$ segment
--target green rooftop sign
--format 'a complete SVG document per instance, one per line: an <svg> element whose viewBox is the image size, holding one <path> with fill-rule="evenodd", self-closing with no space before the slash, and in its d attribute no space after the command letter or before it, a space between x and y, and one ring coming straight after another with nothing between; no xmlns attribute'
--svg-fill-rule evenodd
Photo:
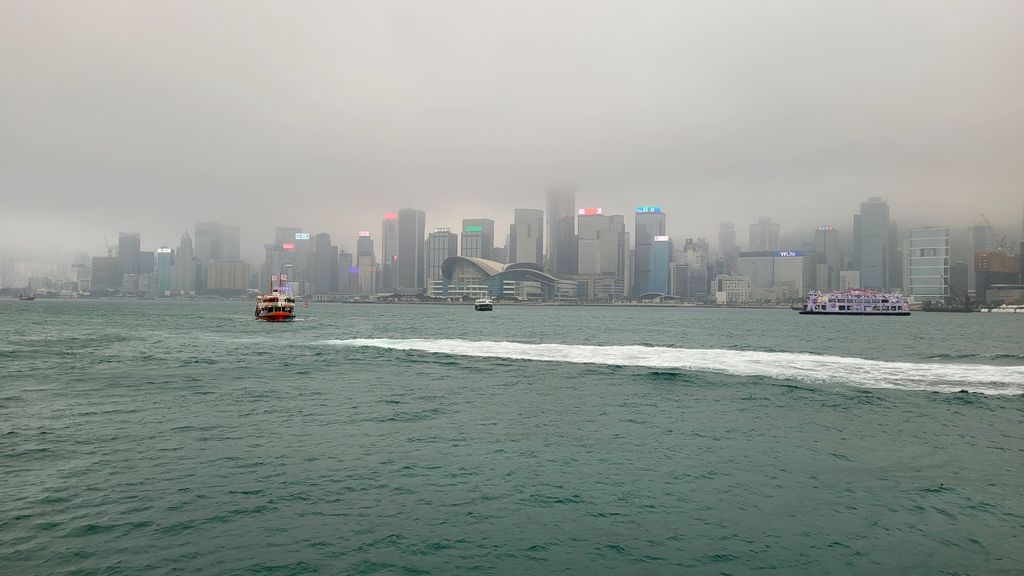
<svg viewBox="0 0 1024 576"><path fill-rule="evenodd" d="M483 231L481 226L468 226L464 227L464 232L481 232Z"/></svg>

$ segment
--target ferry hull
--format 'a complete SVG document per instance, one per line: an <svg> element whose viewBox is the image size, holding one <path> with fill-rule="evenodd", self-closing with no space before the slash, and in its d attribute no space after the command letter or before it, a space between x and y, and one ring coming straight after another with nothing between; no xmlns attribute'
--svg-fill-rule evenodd
<svg viewBox="0 0 1024 576"><path fill-rule="evenodd" d="M255 316L257 320L271 322L284 322L294 320L294 313L282 312L273 312L267 314L259 315Z"/></svg>
<svg viewBox="0 0 1024 576"><path fill-rule="evenodd" d="M877 312L847 311L816 311L800 310L798 314L817 315L853 316L908 316L912 314L909 311L903 312Z"/></svg>

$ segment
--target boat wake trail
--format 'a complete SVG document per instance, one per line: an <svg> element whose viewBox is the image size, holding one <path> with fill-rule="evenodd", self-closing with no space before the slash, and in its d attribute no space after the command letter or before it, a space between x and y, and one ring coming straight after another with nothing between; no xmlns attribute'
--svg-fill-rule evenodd
<svg viewBox="0 0 1024 576"><path fill-rule="evenodd" d="M949 392L967 391L993 395L1009 395L1024 394L1024 366L998 366L971 364L890 362L847 357L779 352L744 351L713 349L683 349L641 346L603 346L476 341L449 339L351 339L323 341L324 344L352 347L370 347L475 357L653 368L715 373L742 376L757 376L821 384L840 384L860 387Z"/></svg>

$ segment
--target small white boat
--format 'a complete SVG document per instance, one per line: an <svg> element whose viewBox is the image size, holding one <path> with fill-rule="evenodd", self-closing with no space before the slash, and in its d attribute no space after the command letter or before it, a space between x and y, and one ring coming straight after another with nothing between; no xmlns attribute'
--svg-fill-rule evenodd
<svg viewBox="0 0 1024 576"><path fill-rule="evenodd" d="M474 309L477 311L493 311L493 301L487 298L481 298L474 301Z"/></svg>

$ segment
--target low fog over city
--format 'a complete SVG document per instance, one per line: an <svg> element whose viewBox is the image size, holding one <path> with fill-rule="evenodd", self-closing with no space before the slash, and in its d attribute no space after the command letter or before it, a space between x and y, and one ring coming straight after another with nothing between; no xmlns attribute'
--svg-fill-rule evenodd
<svg viewBox="0 0 1024 576"><path fill-rule="evenodd" d="M720 222L734 222L746 251L748 226L767 216L780 226L782 249L799 249L821 224L835 226L847 252L853 250L853 217L872 196L885 200L903 238L914 225L948 226L967 243L967 227L987 223L1012 246L1020 238L1024 203L1024 5L1019 2L732 2L728 3L614 2L251 3L105 2L7 3L0 11L0 188L3 194L1 258L8 262L48 262L75 252L104 257L122 232L140 233L142 251L178 246L184 230L195 236L197 222L218 222L239 227L240 258L259 268L279 226L330 234L334 245L353 253L360 230L380 236L383 215L406 207L425 211L425 232L442 227L458 232L465 218L494 220L496 246L504 246L517 208L545 209L550 188L575 189L575 208L596 207L623 216L630 232L637 206L659 206L667 216L665 231L679 245L687 238L707 238L715 257Z"/></svg>

